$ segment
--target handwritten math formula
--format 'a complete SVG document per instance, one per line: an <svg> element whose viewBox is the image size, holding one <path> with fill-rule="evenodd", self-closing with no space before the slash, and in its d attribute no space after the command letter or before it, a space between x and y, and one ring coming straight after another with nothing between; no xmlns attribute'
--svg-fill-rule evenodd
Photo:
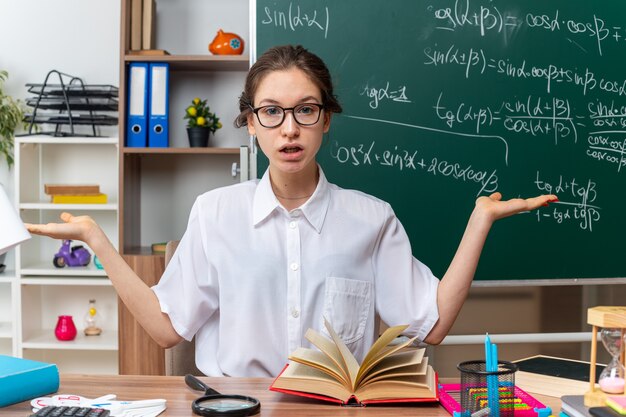
<svg viewBox="0 0 626 417"><path fill-rule="evenodd" d="M594 204L598 196L598 185L594 180L588 179L583 181L579 181L574 177L566 177L559 175L558 179L545 179L537 170L535 183L537 190L541 193L554 193L560 195L560 201L551 205L547 212L544 210L539 210L535 211L538 222L544 221L548 219L555 221L560 224L571 222L578 225L581 230L593 231L593 225L601 220L601 208Z"/></svg>
<svg viewBox="0 0 626 417"><path fill-rule="evenodd" d="M498 178L497 169L488 170L476 168L470 164L463 164L436 157L424 157L416 150L399 149L397 145L390 149L378 145L373 141L352 146L341 146L336 140L331 147L331 157L341 164L348 164L355 167L360 166L371 166L375 165L397 170L399 172L416 172L428 175L445 177L455 181L467 182L475 185L476 191L476 196L497 191L498 187Z"/></svg>

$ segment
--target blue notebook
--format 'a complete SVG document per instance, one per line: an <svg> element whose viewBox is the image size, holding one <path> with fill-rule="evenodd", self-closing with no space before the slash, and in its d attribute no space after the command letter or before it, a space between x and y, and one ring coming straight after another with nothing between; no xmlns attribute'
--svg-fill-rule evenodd
<svg viewBox="0 0 626 417"><path fill-rule="evenodd" d="M0 407L6 406L56 392L59 386L59 373L56 365L8 356L0 355Z"/></svg>

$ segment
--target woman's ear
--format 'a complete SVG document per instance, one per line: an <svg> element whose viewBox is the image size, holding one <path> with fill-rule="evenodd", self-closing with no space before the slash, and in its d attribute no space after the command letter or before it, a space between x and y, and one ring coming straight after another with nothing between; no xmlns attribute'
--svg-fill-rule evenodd
<svg viewBox="0 0 626 417"><path fill-rule="evenodd" d="M249 134L249 135L253 136L256 135L256 129L255 131L254 121L255 123L254 113L250 113L247 117L247 126Z"/></svg>
<svg viewBox="0 0 626 417"><path fill-rule="evenodd" d="M326 133L329 131L332 114L332 113L324 111L324 128L323 132Z"/></svg>

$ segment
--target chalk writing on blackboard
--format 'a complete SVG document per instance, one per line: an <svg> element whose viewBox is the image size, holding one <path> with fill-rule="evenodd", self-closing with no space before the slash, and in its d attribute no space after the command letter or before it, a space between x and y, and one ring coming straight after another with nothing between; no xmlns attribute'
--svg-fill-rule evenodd
<svg viewBox="0 0 626 417"><path fill-rule="evenodd" d="M586 20L561 17L561 11L557 9L553 15L528 13L522 16L507 11L503 12L494 4L484 4L476 5L468 0L456 0L452 7L442 7L428 6L427 10L431 12L438 23L437 30L453 31L463 28L474 27L478 30L481 37L485 36L489 32L501 33L510 38L514 32L518 30L525 24L528 28L553 32L563 32L567 39L583 51L588 51L571 37L585 41L592 38L599 55L603 56L603 42L607 41L620 42L624 36L623 28L619 26L612 26L607 24L604 18L592 13Z"/></svg>
<svg viewBox="0 0 626 417"><path fill-rule="evenodd" d="M476 134L443 130L430 127L413 124L381 119L371 118L353 115L344 115L341 117L346 117L348 118L367 121L380 124L387 124L421 130L427 131L447 134L461 137L494 140L500 142L502 150L503 163L508 164L508 143L502 136L496 135Z"/></svg>
<svg viewBox="0 0 626 417"><path fill-rule="evenodd" d="M369 103L370 108L377 109L381 101L389 100L394 102L407 103L413 102L407 97L405 85L401 85L393 90L390 90L390 84L388 81L384 87L376 87L366 84L362 89L360 95L373 99Z"/></svg>
<svg viewBox="0 0 626 417"><path fill-rule="evenodd" d="M547 212L543 211L538 211L535 213L538 221L552 219L560 224L574 222L580 229L592 232L594 224L600 221L601 217L600 213L601 207L591 204L595 202L598 196L597 184L594 180L590 179L579 181L574 177L567 177L560 174L558 179L553 181L547 181L537 170L535 185L540 192L551 193L557 193L560 197L560 201L552 206L552 210Z"/></svg>
<svg viewBox="0 0 626 417"><path fill-rule="evenodd" d="M294 32L303 29L311 29L320 31L326 39L328 34L330 19L329 7L325 7L318 15L318 10L309 10L303 11L300 5L295 6L291 1L286 9L279 10L266 7L263 9L261 23L263 25L270 25Z"/></svg>
<svg viewBox="0 0 626 417"><path fill-rule="evenodd" d="M416 150L399 149L397 145L390 148L378 144L374 141L367 143L362 143L355 146L342 146L335 140L332 145L331 154L334 159L341 164L348 164L354 166L377 166L391 168L401 172L416 171L429 175L447 177L453 180L476 184L476 196L486 193L492 193L498 189L498 180L497 169L481 169L469 164L463 164L437 157L427 156Z"/></svg>

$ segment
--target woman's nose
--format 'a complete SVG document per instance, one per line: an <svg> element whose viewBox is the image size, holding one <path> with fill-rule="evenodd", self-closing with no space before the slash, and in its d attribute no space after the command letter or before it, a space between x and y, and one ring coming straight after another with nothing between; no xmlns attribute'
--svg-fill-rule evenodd
<svg viewBox="0 0 626 417"><path fill-rule="evenodd" d="M284 120L281 127L285 135L290 137L299 134L299 126L295 119L292 111L289 112L286 112Z"/></svg>

